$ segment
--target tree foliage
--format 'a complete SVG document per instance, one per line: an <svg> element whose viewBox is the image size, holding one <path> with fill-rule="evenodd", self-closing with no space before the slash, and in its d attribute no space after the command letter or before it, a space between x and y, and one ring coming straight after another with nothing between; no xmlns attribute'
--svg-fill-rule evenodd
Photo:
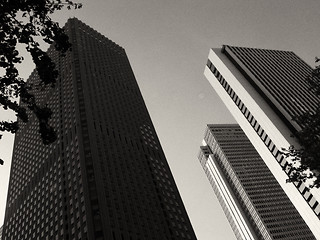
<svg viewBox="0 0 320 240"><path fill-rule="evenodd" d="M284 149L284 155L292 161L292 170L289 176L289 181L292 182L297 181L301 181L305 182L309 179L311 179L307 185L310 187L320 187L320 118L320 106L318 102L318 108L314 111L309 111L304 113L299 116L295 116L294 119L297 122L302 126L302 130L296 133L296 138L297 137L302 147L301 149L297 149L293 146L290 146L289 149ZM310 90L315 94L320 97L320 66L318 65L306 79L310 86ZM318 58L316 58L316 62L320 62Z"/></svg>
<svg viewBox="0 0 320 240"><path fill-rule="evenodd" d="M82 7L80 3L75 3L69 0L2 0L0 3L0 72L3 73L0 77L0 106L6 110L11 109L21 121L27 122L30 116L26 113L28 108L39 120L39 131L44 144L49 144L55 141L57 137L54 129L48 122L53 112L46 106L41 106L37 104L35 96L32 93L32 87L27 84L24 79L20 77L17 67L23 60L16 46L21 45L25 46L26 50L30 53L41 81L41 86L50 86L54 87L58 76L55 65L46 52L43 51L40 47L39 41L43 41L49 44L54 44L56 50L63 54L70 49L71 45L68 40L68 37L58 23L53 21L50 16L56 11L64 8L71 9L77 9ZM0 131L4 131L16 133L19 128L18 121L0 121ZM18 104L17 100L19 97L23 106ZM0 164L4 163L0 158Z"/></svg>

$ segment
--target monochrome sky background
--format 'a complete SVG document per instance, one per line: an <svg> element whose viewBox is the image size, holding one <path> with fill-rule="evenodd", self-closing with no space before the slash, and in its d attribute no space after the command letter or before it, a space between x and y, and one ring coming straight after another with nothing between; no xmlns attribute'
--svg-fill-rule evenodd
<svg viewBox="0 0 320 240"><path fill-rule="evenodd" d="M64 11L52 16L62 27L69 17L76 17L126 49L129 59L162 145L197 236L199 240L231 240L235 238L197 158L198 153L206 125L210 123L234 123L234 121L203 75L209 49L219 47L224 44L247 47L252 47L293 51L313 67L314 56L320 56L320 2L316 0L189 0L78 0L84 4L83 9L75 11ZM7 134L0 140L0 158L5 159L5 165L0 167L0 226L3 221L13 140L13 135ZM20 68L21 75L27 79L34 67L29 57ZM5 111L0 111L0 120L8 120L12 115Z"/></svg>

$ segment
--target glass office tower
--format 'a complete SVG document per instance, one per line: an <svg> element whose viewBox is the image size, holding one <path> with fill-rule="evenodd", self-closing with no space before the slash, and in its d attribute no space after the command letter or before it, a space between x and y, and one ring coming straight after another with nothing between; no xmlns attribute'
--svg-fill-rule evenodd
<svg viewBox="0 0 320 240"><path fill-rule="evenodd" d="M206 129L204 138L199 155L199 159L204 170L225 213L238 240L268 240L275 239L288 240L315 239L314 236L267 166L242 130L239 125L223 124L209 124Z"/></svg>
<svg viewBox="0 0 320 240"><path fill-rule="evenodd" d="M74 17L66 22L65 29L73 48L62 58L51 45L48 52L53 59L60 74L55 88L38 89L34 87L34 93L41 104L49 106L54 111L51 122L58 133L58 140L49 146L42 145L38 130L38 121L32 117L27 124L19 123L21 127L15 138L11 173L3 236L6 239L106 239L111 240L192 239L196 238L161 146L124 49ZM39 82L39 78L35 70L28 79L28 83L36 86Z"/></svg>
<svg viewBox="0 0 320 240"><path fill-rule="evenodd" d="M305 78L311 73L312 68L308 65L293 52L251 48L235 47L226 45L219 49L211 49L205 69L204 74L216 92L247 136L290 199L308 225L315 236L320 239L320 207L319 203L320 197L320 191L316 189L309 190L303 182L285 183L291 170L290 163L282 156L281 149L293 145L299 148L299 144L293 134L301 129L301 123L295 122L292 118L306 111L313 111L319 102L319 98L311 92Z"/></svg>

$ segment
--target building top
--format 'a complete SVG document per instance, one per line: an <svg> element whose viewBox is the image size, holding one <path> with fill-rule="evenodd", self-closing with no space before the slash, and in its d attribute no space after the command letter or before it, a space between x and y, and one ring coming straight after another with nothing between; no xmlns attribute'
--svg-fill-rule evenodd
<svg viewBox="0 0 320 240"><path fill-rule="evenodd" d="M319 98L311 91L306 79L312 73L312 68L294 53L290 51L272 50L223 45L222 52L228 57L255 88L265 99L269 103L273 109L276 109L281 118L291 125L290 128L295 131L299 131L301 128L297 123L292 121L293 116L298 116L304 112L313 111L318 107Z"/></svg>
<svg viewBox="0 0 320 240"><path fill-rule="evenodd" d="M286 110L288 106L304 112L291 101L283 100L277 100L276 97L289 97L281 89L277 84L288 86L301 92L299 84L307 87L306 95L310 94L310 89L304 77L297 84L291 79L281 78L281 73L277 74L282 68L289 67L296 72L305 72L302 66L308 66L291 52L265 50L224 46L223 49L214 49L210 50L207 64L204 73L210 83L257 150L264 161L312 231L320 240L319 221L320 208L319 201L319 191L309 190L303 182L295 182L292 184L287 184L288 175L292 170L290 163L282 154L281 149L286 148L291 145L298 146L297 139L291 136L301 127L296 123L292 122L292 117ZM310 109L309 104L314 106L318 99L313 101L305 102L301 101L304 106ZM265 76L258 75L259 71L263 73L266 71ZM280 57L282 54L291 56L291 61L289 56ZM273 62L277 59L279 67ZM292 65L296 65L296 69L292 69ZM254 69L258 66L263 69ZM267 55L264 59L262 55ZM278 55L275 57L271 54ZM266 87L270 87L269 91Z"/></svg>
<svg viewBox="0 0 320 240"><path fill-rule="evenodd" d="M69 29L70 27L77 26L83 31L89 34L93 37L97 39L99 41L107 42L109 46L110 47L112 48L113 47L118 50L120 49L125 52L124 48L114 42L108 38L91 27L84 23L80 20L74 17L73 18L69 18L65 26L66 29Z"/></svg>
<svg viewBox="0 0 320 240"><path fill-rule="evenodd" d="M62 55L51 47L47 51L56 66L59 74L54 88L39 85L39 75L33 72L27 82L35 86L32 92L41 105L49 107L53 113L49 123L57 132L57 141L49 145L42 144L38 128L39 122L33 117L19 129L15 137L11 172L2 239L133 239L147 240L192 239L196 238L160 143L124 49L83 23L76 19L69 19L65 28L73 49Z"/></svg>

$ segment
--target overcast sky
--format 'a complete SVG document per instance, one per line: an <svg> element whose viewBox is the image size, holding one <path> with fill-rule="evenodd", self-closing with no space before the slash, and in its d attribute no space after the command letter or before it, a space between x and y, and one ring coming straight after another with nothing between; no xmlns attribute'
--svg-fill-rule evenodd
<svg viewBox="0 0 320 240"><path fill-rule="evenodd" d="M314 56L320 56L320 2L316 0L200 0L99 0L82 1L84 5L82 10L66 11L52 16L63 26L67 18L75 16L113 41L125 48L134 72L180 192L197 236L199 240L231 240L235 238L218 202L198 161L197 156L204 132L207 123L234 123L234 121L203 75L209 49L219 47L223 44L238 46L263 48L293 51L313 67ZM0 167L0 225L3 218L13 138L7 134L0 142L0 157L5 160L5 165ZM28 57L20 72L23 77L28 77L33 68ZM9 118L8 113L0 111L0 120Z"/></svg>

